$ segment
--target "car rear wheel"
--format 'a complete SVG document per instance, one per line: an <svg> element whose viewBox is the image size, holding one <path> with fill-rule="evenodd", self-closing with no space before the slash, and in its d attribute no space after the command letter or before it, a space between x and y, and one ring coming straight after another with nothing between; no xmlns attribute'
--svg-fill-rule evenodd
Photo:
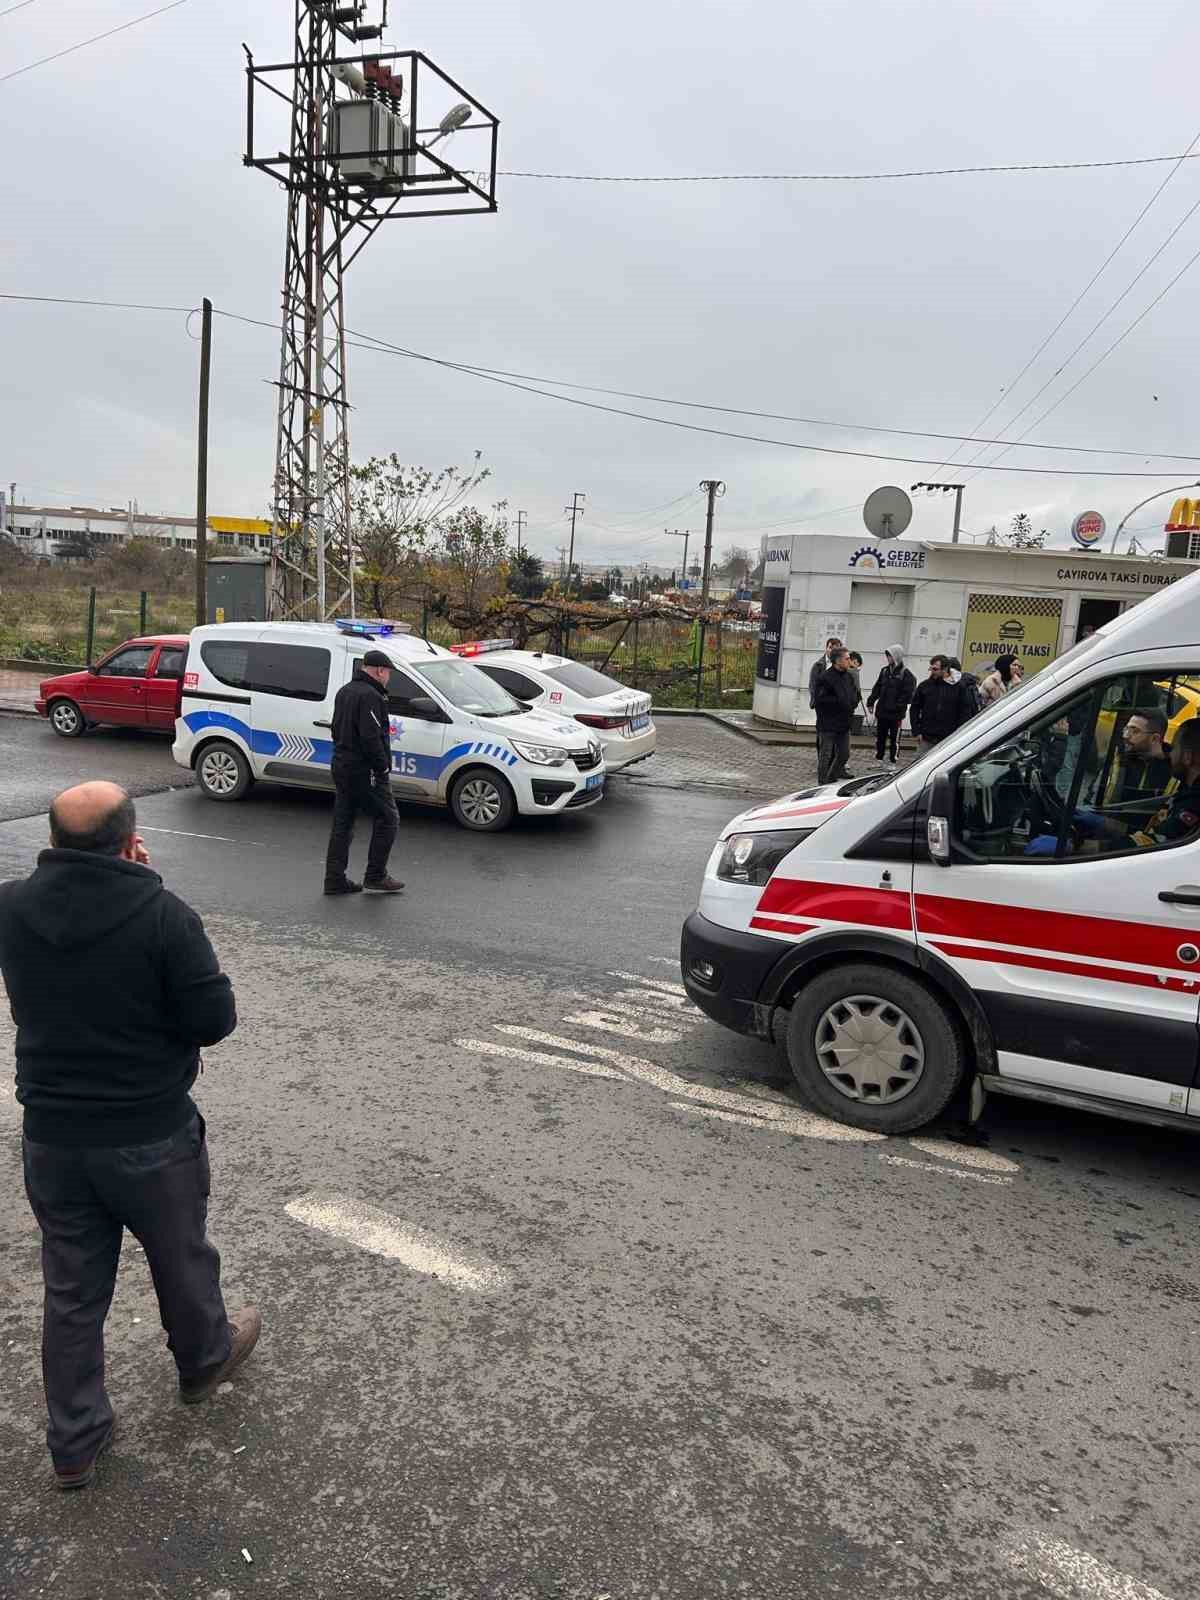
<svg viewBox="0 0 1200 1600"><path fill-rule="evenodd" d="M48 715L51 726L58 735L65 738L78 738L86 731L87 725L79 706L69 699L58 699L52 703Z"/></svg>
<svg viewBox="0 0 1200 1600"><path fill-rule="evenodd" d="M488 769L476 768L460 775L454 782L449 795L450 808L457 822L462 826L473 831L500 831L511 825L516 811L515 800L511 789L504 779Z"/></svg>
<svg viewBox="0 0 1200 1600"><path fill-rule="evenodd" d="M219 741L207 745L200 754L195 766L198 785L205 797L215 801L226 802L238 801L244 797L252 784L253 778L249 765L241 751L229 743Z"/></svg>
<svg viewBox="0 0 1200 1600"><path fill-rule="evenodd" d="M948 1105L966 1070L963 1041L950 1011L917 981L884 964L858 963L823 972L801 990L793 1006L787 1030L787 1055L799 1092L813 1109L853 1126L889 1134L906 1133L934 1119Z"/></svg>

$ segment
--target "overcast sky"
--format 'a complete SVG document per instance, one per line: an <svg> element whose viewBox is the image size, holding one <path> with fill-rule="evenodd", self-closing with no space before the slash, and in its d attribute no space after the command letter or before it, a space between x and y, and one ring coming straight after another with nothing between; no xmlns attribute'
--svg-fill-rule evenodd
<svg viewBox="0 0 1200 1600"><path fill-rule="evenodd" d="M347 278L348 325L447 358L608 387L852 423L967 434L1012 380L1171 169L1147 166L1108 171L960 176L865 184L604 185L502 179L497 216L398 222L380 231ZM1196 134L1197 8L1185 0L1010 0L1006 6L903 0L797 5L786 0L610 0L602 7L543 0L393 5L388 44L423 49L501 117L501 167L579 173L862 172L981 163L1101 160L1182 152ZM243 168L244 39L264 62L288 55L292 0L191 0L165 16L0 85L0 288L15 292L216 306L269 320L277 314L285 199L267 178ZM588 495L576 553L585 560L672 562L682 550L661 528L703 528L700 477L723 478L716 548L796 528L864 536L858 507L873 486L933 477L933 468L859 460L690 433L579 409L395 357L352 352L353 449L440 467L483 451L495 496L529 513L529 546L549 556L563 540L572 491ZM193 504L196 347L180 315L0 303L0 480L36 503L140 504L144 511L182 513ZM1061 544L1075 512L1095 507L1113 524L1144 494L1200 477L1195 417L1197 264L1090 379L1030 435L1036 440L1147 452L1132 459L1012 451L1005 463L1070 469L1072 477L981 472L967 487L963 525L976 534L1024 509ZM216 324L210 510L227 515L264 515L273 463L277 335L221 321ZM996 433L1041 385L1200 197L1200 160L1188 162L987 431ZM153 8L154 0L35 0L0 21L0 74ZM1199 211L1016 430L1029 426L1200 249ZM678 419L844 449L944 459L935 441L657 408ZM918 498L910 537L948 535L952 496ZM1147 539L1160 529L1169 499L1133 519ZM1159 480L1088 477L1103 468L1163 472Z"/></svg>

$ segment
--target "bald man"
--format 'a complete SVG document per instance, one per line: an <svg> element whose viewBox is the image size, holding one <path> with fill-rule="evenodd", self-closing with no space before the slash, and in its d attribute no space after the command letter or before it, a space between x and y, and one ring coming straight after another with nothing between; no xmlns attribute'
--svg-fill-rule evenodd
<svg viewBox="0 0 1200 1600"><path fill-rule="evenodd" d="M235 998L197 915L166 889L151 867L129 796L115 784L91 782L60 793L50 810L50 844L29 878L0 886L0 964L16 1028L16 1096L24 1108L23 1164L27 1195L41 1230L44 1295L42 1359L49 1422L47 1440L59 1488L86 1488L113 1436L114 1416L105 1387L103 1329L115 1283L124 1227L145 1249L184 1402L202 1401L247 1358L257 1341L262 1319L252 1306L228 1317L220 1288L218 1252L205 1236L209 1174L204 1122L189 1094L200 1067L199 1050L225 1039L236 1026Z"/></svg>

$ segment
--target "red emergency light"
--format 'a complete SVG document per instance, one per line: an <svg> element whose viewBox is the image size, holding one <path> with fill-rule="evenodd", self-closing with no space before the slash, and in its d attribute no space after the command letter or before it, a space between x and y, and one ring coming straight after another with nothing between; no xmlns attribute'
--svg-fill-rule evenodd
<svg viewBox="0 0 1200 1600"><path fill-rule="evenodd" d="M472 640L450 646L451 652L462 657L473 657L493 651L511 649L515 646L512 639Z"/></svg>

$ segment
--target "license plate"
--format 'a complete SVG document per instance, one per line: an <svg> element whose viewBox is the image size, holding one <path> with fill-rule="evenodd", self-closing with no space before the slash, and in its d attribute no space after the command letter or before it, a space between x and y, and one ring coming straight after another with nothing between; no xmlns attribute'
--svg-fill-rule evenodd
<svg viewBox="0 0 1200 1600"><path fill-rule="evenodd" d="M593 775L586 778L585 787L588 790L593 790L601 788L604 783L604 775Z"/></svg>
<svg viewBox="0 0 1200 1600"><path fill-rule="evenodd" d="M632 718L629 724L629 732L634 733L642 731L650 726L651 719L648 713Z"/></svg>

